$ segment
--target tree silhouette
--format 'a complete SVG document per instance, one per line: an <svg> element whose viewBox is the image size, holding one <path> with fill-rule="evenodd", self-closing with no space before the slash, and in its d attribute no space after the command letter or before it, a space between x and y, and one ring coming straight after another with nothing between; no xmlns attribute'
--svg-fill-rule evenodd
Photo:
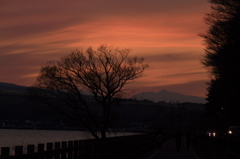
<svg viewBox="0 0 240 159"><path fill-rule="evenodd" d="M96 51L91 47L85 50L77 50L55 62L51 62L41 68L40 74L37 78L35 83L30 90L31 93L35 95L38 99L60 113L70 119L77 120L88 129L95 138L106 138L106 132L110 123L111 111L111 107L118 104L119 100L134 90L124 87L129 83L140 77L148 66L148 65L144 63L144 59L136 57L129 57L130 49L123 49L112 47L114 46L101 45ZM92 96L83 95L82 91L89 91ZM62 104L56 104L53 99L60 100ZM96 114L96 109L101 109L101 114ZM101 137L99 136L98 131L101 132Z"/></svg>
<svg viewBox="0 0 240 159"><path fill-rule="evenodd" d="M205 47L205 54L202 60L202 63L209 72L211 76L211 80L208 84L208 97L207 110L213 114L219 113L218 109L224 110L224 115L226 126L230 124L240 124L239 115L240 107L240 83L240 33L240 0L210 0L209 2L211 5L212 11L206 15L205 22L210 26L206 33L200 34L204 39Z"/></svg>

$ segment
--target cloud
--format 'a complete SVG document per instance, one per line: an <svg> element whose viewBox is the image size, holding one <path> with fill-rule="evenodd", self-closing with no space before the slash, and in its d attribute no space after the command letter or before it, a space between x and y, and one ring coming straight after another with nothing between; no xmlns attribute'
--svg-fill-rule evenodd
<svg viewBox="0 0 240 159"><path fill-rule="evenodd" d="M206 72L191 72L189 73L185 73L173 74L161 76L159 76L160 78L163 77L169 77L167 78L172 77L186 76L191 76L202 75L206 75Z"/></svg>
<svg viewBox="0 0 240 159"><path fill-rule="evenodd" d="M32 73L34 74L30 74L22 76L21 78L32 78L32 77L36 78L39 74L40 73Z"/></svg>
<svg viewBox="0 0 240 159"><path fill-rule="evenodd" d="M57 60L62 56L70 53L72 50L84 48L91 46L96 47L103 43L133 49L132 55L143 56L150 65L138 83L145 87L159 86L159 82L166 85L180 84L199 79L203 80L207 78L202 74L201 65L199 61L202 52L201 38L196 35L207 28L202 21L203 17L203 13L209 10L208 4L204 1L200 0L173 0L169 1L159 0L102 0L72 1L58 0L57 2L45 0L38 1L26 0L12 0L10 1L1 1L0 20L0 63L1 81L9 82L24 85L30 85L35 81L34 77L39 70L40 66L51 60Z"/></svg>
<svg viewBox="0 0 240 159"><path fill-rule="evenodd" d="M160 52L157 54L152 54L151 56L151 54L146 57L146 60L150 62L161 62L165 63L181 61L198 60L199 60L199 54L195 54L197 53L194 51L190 52L182 52L168 53Z"/></svg>
<svg viewBox="0 0 240 159"><path fill-rule="evenodd" d="M193 26L195 25L190 25L186 26L185 24L190 22L193 16L192 20L196 20L196 13L201 14L202 17L202 10L206 10L206 2L199 0L194 1L190 0L181 1L177 0L172 0L171 2L158 0L145 1L133 0L132 1L126 0L121 1L115 0L87 1L74 1L68 2L61 0L59 0L57 4L45 0L43 1L34 2L30 0L16 1L11 1L1 2L3 10L1 12L0 16L2 24L1 27L1 35L5 37L10 36L21 36L54 31L74 25L79 25L93 21L104 21L104 23L125 18L128 21L140 23L140 25L148 25L147 21L150 23L164 24L167 26L172 27L176 25L183 24L187 27Z"/></svg>
<svg viewBox="0 0 240 159"><path fill-rule="evenodd" d="M71 43L76 41L74 40L61 40L57 41L47 43L46 42L40 43L33 43L29 44L19 43L15 43L3 46L0 46L1 53L0 56L2 56L8 54L30 54L28 55L40 53L49 52L51 50L55 50L55 51L59 49L60 46L60 49L62 45L66 45Z"/></svg>

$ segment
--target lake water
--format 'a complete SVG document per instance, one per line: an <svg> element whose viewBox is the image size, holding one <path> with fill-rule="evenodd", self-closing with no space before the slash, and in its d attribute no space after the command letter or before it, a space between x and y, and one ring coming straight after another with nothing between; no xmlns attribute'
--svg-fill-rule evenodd
<svg viewBox="0 0 240 159"><path fill-rule="evenodd" d="M15 146L22 146L26 147L26 145L31 144L37 145L37 144L41 143L54 142L58 142L74 140L80 140L93 138L90 133L81 131L76 131L56 130L32 130L12 129L0 129L0 147L11 147L12 150ZM116 136L120 136L131 135L138 134L136 133L111 133L107 135L112 137Z"/></svg>

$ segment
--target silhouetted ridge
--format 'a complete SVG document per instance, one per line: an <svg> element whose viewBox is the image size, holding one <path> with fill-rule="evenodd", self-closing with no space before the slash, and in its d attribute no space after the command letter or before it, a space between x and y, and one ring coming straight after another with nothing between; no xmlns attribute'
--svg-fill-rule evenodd
<svg viewBox="0 0 240 159"><path fill-rule="evenodd" d="M15 85L17 84L6 83L0 82L0 91L15 92L25 92L27 89L27 87L23 86Z"/></svg>
<svg viewBox="0 0 240 159"><path fill-rule="evenodd" d="M201 97L185 95L179 94L181 93L171 92L166 90L162 90L156 93L152 92L142 92L138 94L137 94L132 98L137 98L135 99L141 100L145 99L150 100L156 102L162 101L169 102L183 102L200 103L206 103L206 99Z"/></svg>

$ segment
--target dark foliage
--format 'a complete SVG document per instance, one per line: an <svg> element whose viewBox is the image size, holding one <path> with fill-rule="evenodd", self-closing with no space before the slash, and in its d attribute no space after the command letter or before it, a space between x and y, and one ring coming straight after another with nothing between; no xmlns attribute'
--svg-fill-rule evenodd
<svg viewBox="0 0 240 159"><path fill-rule="evenodd" d="M127 132L130 131L150 131L155 130L160 127L166 131L172 131L176 129L175 127L179 126L179 124L182 124L182 128L196 127L197 126L196 122L202 117L203 113L203 105L196 103L168 103L164 102L160 103L156 103L149 101L141 101L129 99L129 100L126 99L121 102L118 107L113 107L111 111L112 111L110 118L111 118L109 125L109 130L118 132L123 131ZM75 120L71 120L61 115L52 109L45 105L34 100L31 95L26 94L22 93L18 93L0 92L0 128L14 128L43 129L68 129L75 130L75 129L88 131L85 127ZM89 108L92 109L93 114L100 120L101 116L101 108L96 106L97 103L93 101L89 104ZM51 99L55 104L60 105L61 101L53 98Z"/></svg>
<svg viewBox="0 0 240 159"><path fill-rule="evenodd" d="M240 83L240 32L240 0L210 0L209 2L211 5L212 9L211 13L207 14L205 20L209 27L206 33L199 35L204 38L205 46L206 47L205 52L204 58L202 59L202 63L209 72L211 76L211 80L208 84L208 102L206 105L206 109L209 114L215 117L216 121L220 122L218 119L224 120L224 126L226 127L233 124L240 124L240 118L239 120L240 110Z"/></svg>

